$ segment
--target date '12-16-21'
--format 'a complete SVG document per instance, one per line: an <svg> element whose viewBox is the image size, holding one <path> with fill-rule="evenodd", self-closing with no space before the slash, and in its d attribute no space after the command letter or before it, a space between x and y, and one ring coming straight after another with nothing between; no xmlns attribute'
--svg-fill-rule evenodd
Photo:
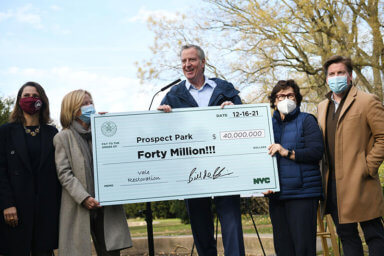
<svg viewBox="0 0 384 256"><path fill-rule="evenodd" d="M259 114L257 110L252 110L254 111L238 111L232 112L234 118L235 117L254 117L259 115Z"/></svg>

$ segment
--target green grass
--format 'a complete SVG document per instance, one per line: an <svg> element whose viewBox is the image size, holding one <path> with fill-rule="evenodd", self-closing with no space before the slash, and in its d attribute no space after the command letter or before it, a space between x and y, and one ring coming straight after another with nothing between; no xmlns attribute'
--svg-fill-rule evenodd
<svg viewBox="0 0 384 256"><path fill-rule="evenodd" d="M187 235L191 235L191 231L190 224L185 224L181 223L180 219L155 219L153 223L153 228L154 236L170 236ZM130 227L131 235L134 237L145 237L147 234L147 228L145 220L142 218L136 218L134 219L129 219L128 223ZM259 233L272 233L272 227L270 223L270 218L266 215L255 215L254 218L256 225L258 229ZM253 234L255 233L252 221L248 215L247 216L243 216L242 220L243 230L245 234L249 233ZM219 227L219 234L220 232L220 225Z"/></svg>
<svg viewBox="0 0 384 256"><path fill-rule="evenodd" d="M181 223L180 219L155 219L153 223L153 231L155 236L168 236L187 235L191 234L189 223L188 225ZM131 234L134 237L142 237L147 235L147 228L145 220L142 218L136 218L134 219L128 219L128 223L130 228ZM140 223L142 225L136 225Z"/></svg>
<svg viewBox="0 0 384 256"><path fill-rule="evenodd" d="M269 215L255 215L253 216L258 232L261 233L272 233L272 228L271 221ZM247 234L249 233L254 234L255 232L252 220L249 215L245 215L247 216L243 216L242 221L243 231L246 235Z"/></svg>

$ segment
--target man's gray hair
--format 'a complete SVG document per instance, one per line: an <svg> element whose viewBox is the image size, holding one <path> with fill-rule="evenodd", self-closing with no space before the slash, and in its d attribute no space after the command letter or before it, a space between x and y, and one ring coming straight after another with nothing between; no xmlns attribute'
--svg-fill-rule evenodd
<svg viewBox="0 0 384 256"><path fill-rule="evenodd" d="M187 45L183 45L180 52L179 56L181 57L182 52L187 49L191 48L195 48L197 50L197 54L200 60L206 59L205 58L205 54L202 48L199 46L191 44L185 44Z"/></svg>

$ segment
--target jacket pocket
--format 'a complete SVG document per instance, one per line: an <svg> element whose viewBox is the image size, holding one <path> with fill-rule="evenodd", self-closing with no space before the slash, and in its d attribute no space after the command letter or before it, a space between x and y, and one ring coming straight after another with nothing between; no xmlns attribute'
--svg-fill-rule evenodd
<svg viewBox="0 0 384 256"><path fill-rule="evenodd" d="M363 177L367 178L368 177L376 179L379 179L378 170L379 169L374 170L370 170L368 166L367 159L364 152L361 152L360 155L360 160L362 164L363 172Z"/></svg>

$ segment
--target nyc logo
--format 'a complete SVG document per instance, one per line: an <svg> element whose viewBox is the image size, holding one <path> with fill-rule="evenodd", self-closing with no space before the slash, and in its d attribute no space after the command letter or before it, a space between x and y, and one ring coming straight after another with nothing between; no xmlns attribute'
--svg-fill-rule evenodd
<svg viewBox="0 0 384 256"><path fill-rule="evenodd" d="M254 184L263 184L270 183L270 178L268 177L264 177L260 178L254 178L253 181Z"/></svg>

